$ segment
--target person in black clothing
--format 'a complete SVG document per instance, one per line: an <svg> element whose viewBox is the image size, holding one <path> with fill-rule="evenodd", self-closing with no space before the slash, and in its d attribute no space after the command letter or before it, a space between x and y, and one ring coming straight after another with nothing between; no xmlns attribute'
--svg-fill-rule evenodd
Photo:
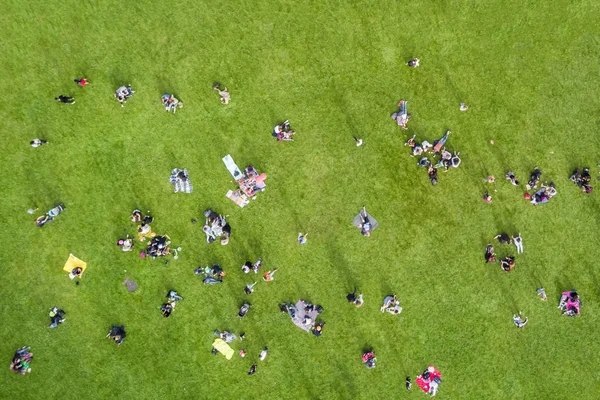
<svg viewBox="0 0 600 400"><path fill-rule="evenodd" d="M241 307L238 313L238 315L241 319L242 318L246 315L249 310L251 306L249 303L245 302Z"/></svg>
<svg viewBox="0 0 600 400"><path fill-rule="evenodd" d="M536 188L538 186L542 173L537 166L532 173L531 173L529 182L526 186L526 189L529 190Z"/></svg>
<svg viewBox="0 0 600 400"><path fill-rule="evenodd" d="M166 318L170 316L173 310L173 305L170 303L166 303L161 306L161 311L164 317Z"/></svg>
<svg viewBox="0 0 600 400"><path fill-rule="evenodd" d="M511 239L509 235L503 232L503 233L500 234L495 236L494 239L496 239L502 244L511 244Z"/></svg>
<svg viewBox="0 0 600 400"><path fill-rule="evenodd" d="M324 323L322 322L320 322L316 324L312 330L312 334L318 337L320 337L322 334L322 329L324 325Z"/></svg>
<svg viewBox="0 0 600 400"><path fill-rule="evenodd" d="M436 185L437 183L437 168L434 166L430 166L428 169L428 175L432 185Z"/></svg>
<svg viewBox="0 0 600 400"><path fill-rule="evenodd" d="M119 346L122 344L126 336L126 332L125 331L124 326L112 326L112 327L108 334L107 333L107 338L109 338L113 340Z"/></svg>
<svg viewBox="0 0 600 400"><path fill-rule="evenodd" d="M63 96L65 95L61 95L57 97L56 96L55 100L60 102L64 104L73 104L75 103L75 99L73 97Z"/></svg>
<svg viewBox="0 0 600 400"><path fill-rule="evenodd" d="M51 323L48 328L54 328L61 324L65 321L66 318L64 318L65 313L64 310L60 309L56 307L54 307L50 310L49 314L51 322Z"/></svg>
<svg viewBox="0 0 600 400"><path fill-rule="evenodd" d="M486 245L485 256L486 263L493 263L496 261L495 258L495 254L494 247L490 244Z"/></svg>

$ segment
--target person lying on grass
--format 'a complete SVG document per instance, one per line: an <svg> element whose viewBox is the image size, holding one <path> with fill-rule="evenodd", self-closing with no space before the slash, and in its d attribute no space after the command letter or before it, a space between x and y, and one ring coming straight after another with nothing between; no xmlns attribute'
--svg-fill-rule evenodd
<svg viewBox="0 0 600 400"><path fill-rule="evenodd" d="M506 233L502 232L502 233L495 236L494 239L497 239L500 244L511 244L511 240L510 236Z"/></svg>
<svg viewBox="0 0 600 400"><path fill-rule="evenodd" d="M437 166L430 166L428 169L428 176L432 185L436 185L437 183Z"/></svg>
<svg viewBox="0 0 600 400"><path fill-rule="evenodd" d="M399 104L398 102L399 111L392 114L391 117L396 122L398 126L405 130L407 129L407 124L411 117L411 115L407 113L407 101L403 100L400 100Z"/></svg>
<svg viewBox="0 0 600 400"><path fill-rule="evenodd" d="M514 314L513 317L513 321L516 327L518 328L522 328L527 324L528 320L528 318L524 318L524 320L520 311L518 314Z"/></svg>
<svg viewBox="0 0 600 400"><path fill-rule="evenodd" d="M538 167L535 167L534 171L531 173L530 178L526 186L526 189L529 190L537 188L538 185L542 174Z"/></svg>
<svg viewBox="0 0 600 400"><path fill-rule="evenodd" d="M234 334L228 331L224 331L220 332L217 330L214 331L215 336L217 336L223 340L227 343L230 343L237 339L237 336Z"/></svg>
<svg viewBox="0 0 600 400"><path fill-rule="evenodd" d="M371 235L372 230L372 226L367 214L365 205L359 214L360 218L360 222L359 227L362 235L368 237Z"/></svg>
<svg viewBox="0 0 600 400"><path fill-rule="evenodd" d="M495 256L494 247L490 244L489 243L486 247L485 252L485 257L486 263L493 263L497 260L495 260Z"/></svg>

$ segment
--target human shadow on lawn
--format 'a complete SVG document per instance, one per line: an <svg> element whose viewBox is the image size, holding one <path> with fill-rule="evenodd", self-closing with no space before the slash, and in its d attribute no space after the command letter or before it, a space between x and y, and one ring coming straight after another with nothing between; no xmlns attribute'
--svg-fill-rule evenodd
<svg viewBox="0 0 600 400"><path fill-rule="evenodd" d="M357 287L358 283L355 275L348 266L349 264L345 256L341 250L333 243L328 246L329 259L342 279L345 279L346 283L345 286L348 291L345 295L352 292Z"/></svg>

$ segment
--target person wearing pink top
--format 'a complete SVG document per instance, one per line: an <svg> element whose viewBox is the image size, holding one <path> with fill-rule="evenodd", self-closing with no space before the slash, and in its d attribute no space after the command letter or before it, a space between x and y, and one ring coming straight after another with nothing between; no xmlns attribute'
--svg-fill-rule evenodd
<svg viewBox="0 0 600 400"><path fill-rule="evenodd" d="M580 315L580 308L581 302L578 295L577 291L572 291L568 292L563 292L560 301L558 308L562 310L562 315L573 316Z"/></svg>

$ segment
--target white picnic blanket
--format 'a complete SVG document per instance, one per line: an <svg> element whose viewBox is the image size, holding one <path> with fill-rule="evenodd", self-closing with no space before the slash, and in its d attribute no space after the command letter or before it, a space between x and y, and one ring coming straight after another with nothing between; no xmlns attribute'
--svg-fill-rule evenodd
<svg viewBox="0 0 600 400"><path fill-rule="evenodd" d="M296 309L296 313L294 318L292 318L293 323L300 328L308 332L310 332L316 321L317 315L318 317L318 312L314 310L308 313L305 312L304 308L304 304L302 300L299 300L295 305ZM311 320L311 324L304 324L305 317L309 317Z"/></svg>
<svg viewBox="0 0 600 400"><path fill-rule="evenodd" d="M222 158L222 160L226 167L232 176L236 181L244 177L244 176L239 168L235 163L230 155L229 154Z"/></svg>

